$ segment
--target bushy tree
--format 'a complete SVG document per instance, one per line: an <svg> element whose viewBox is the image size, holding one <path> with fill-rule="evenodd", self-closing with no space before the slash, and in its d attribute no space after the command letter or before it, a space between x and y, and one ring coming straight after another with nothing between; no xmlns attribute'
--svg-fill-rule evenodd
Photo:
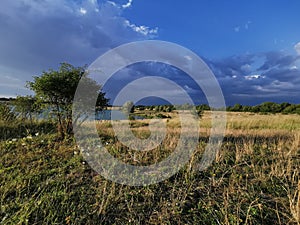
<svg viewBox="0 0 300 225"><path fill-rule="evenodd" d="M93 96L98 95L97 107L100 109L106 106L108 102L108 98L105 98L105 93L102 92L102 87L97 82L93 80L88 78L86 72L85 67L75 67L70 64L66 63L62 63L60 67L57 71L52 69L46 72L43 72L41 76L35 76L33 81L28 83L28 87L36 93L36 98L45 106L53 112L57 119L58 126L58 130L63 138L67 134L72 134L72 106L73 100L79 81L83 78L86 85L86 96ZM89 100L87 99L82 99L83 102Z"/></svg>

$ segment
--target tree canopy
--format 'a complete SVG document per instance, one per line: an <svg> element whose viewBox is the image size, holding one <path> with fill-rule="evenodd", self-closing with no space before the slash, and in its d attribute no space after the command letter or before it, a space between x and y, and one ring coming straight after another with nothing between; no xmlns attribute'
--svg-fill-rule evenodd
<svg viewBox="0 0 300 225"><path fill-rule="evenodd" d="M93 96L97 95L98 99L96 104L99 110L104 107L108 104L108 100L105 95L100 84L93 80L87 77L87 75L85 67L75 67L70 64L66 63L62 63L60 67L57 71L52 69L48 71L43 72L41 76L35 76L33 81L27 83L28 87L35 92L37 100L41 102L45 106L49 108L51 112L53 112L57 119L59 131L62 136L72 133L72 106L74 97L78 84L81 79L85 79L84 80L87 86L86 90L87 94L86 96Z"/></svg>

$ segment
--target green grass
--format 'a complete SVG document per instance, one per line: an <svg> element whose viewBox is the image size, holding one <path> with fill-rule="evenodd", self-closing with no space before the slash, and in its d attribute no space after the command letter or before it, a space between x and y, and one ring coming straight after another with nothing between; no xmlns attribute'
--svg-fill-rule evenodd
<svg viewBox="0 0 300 225"><path fill-rule="evenodd" d="M144 187L131 187L114 183L105 179L93 171L84 160L73 139L62 141L54 134L43 132L36 136L17 131L9 137L8 135L0 141L0 224L188 224L300 224L300 183L299 179L300 157L300 135L298 125L294 125L292 130L288 124L294 124L294 120L298 121L298 117L286 116L268 126L262 125L273 120L272 116L259 115L251 117L252 122L246 117L230 114L228 120L228 124L235 124L227 133L224 143L213 164L205 171L199 172L193 168L200 159L206 145L208 133L200 137L198 147L189 164L174 176L160 183ZM168 134L162 145L146 156L144 152L135 156L142 163L150 164L165 157L173 151L178 131L176 121L170 120L168 124ZM99 133L103 140L109 142L108 147L113 154L126 162L134 164L131 157L134 153L118 142L109 123L103 122L98 123ZM147 121L133 121L132 128L136 135L148 134ZM261 125L258 129L248 129L255 124ZM261 122L262 116L266 119ZM208 120L203 124L209 124Z"/></svg>

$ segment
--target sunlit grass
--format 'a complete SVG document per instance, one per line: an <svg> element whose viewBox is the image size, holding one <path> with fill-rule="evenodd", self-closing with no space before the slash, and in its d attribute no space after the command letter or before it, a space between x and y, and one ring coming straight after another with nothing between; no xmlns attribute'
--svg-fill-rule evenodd
<svg viewBox="0 0 300 225"><path fill-rule="evenodd" d="M196 169L207 144L211 124L210 115L207 111L200 120L200 132L199 143L189 163L174 176L160 183L144 187L131 187L117 184L106 180L91 169L82 156L73 139L61 141L55 134L40 133L36 135L29 131L27 135L18 135L17 131L9 136L6 132L6 138L0 141L0 224L7 224L296 224L300 222L300 123L300 116L288 115L255 115L239 113L228 113L226 135L220 151L216 155L214 163L205 171L197 171ZM171 119L165 119L167 131L166 137L161 145L149 152L138 152L130 150L117 139L110 122L106 121L97 122L98 133L104 145L112 155L124 162L136 165L147 165L161 161L170 155L176 146L181 129L179 119L175 116ZM130 121L132 131L137 137L146 139L150 135L148 126L149 120Z"/></svg>

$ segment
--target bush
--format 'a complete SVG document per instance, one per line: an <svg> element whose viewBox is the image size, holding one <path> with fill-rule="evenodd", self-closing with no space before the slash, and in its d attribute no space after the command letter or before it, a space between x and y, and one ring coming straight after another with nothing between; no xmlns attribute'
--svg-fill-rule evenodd
<svg viewBox="0 0 300 225"><path fill-rule="evenodd" d="M16 116L12 110L9 106L8 104L4 103L0 103L0 122L11 122L15 120L16 120Z"/></svg>

